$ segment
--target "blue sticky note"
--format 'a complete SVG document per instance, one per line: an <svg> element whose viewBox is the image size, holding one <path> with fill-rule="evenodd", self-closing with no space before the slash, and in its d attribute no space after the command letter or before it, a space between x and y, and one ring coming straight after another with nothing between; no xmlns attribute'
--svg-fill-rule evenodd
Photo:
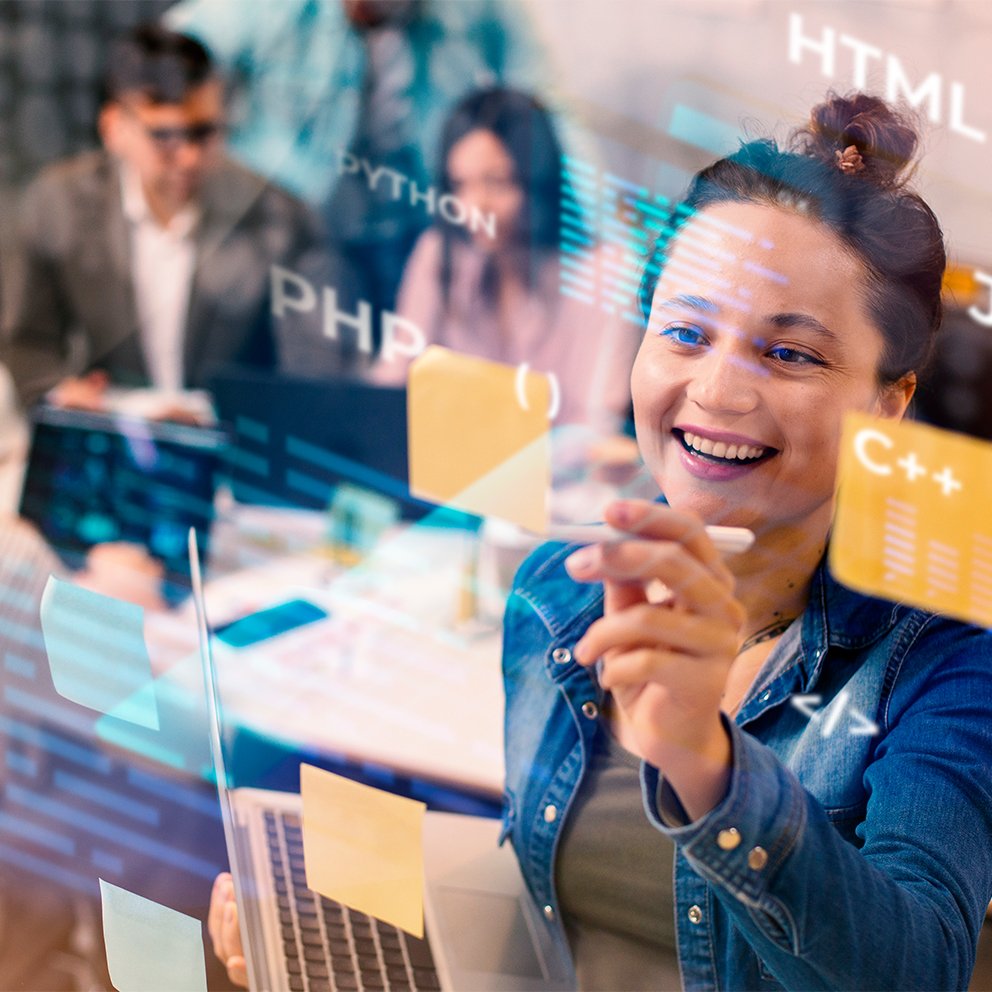
<svg viewBox="0 0 992 992"><path fill-rule="evenodd" d="M46 585L41 601L40 614L42 632L55 689L65 698L94 710L155 730L159 730L159 718L151 667L144 636L142 608L89 590L51 576Z"/></svg>
<svg viewBox="0 0 992 992"><path fill-rule="evenodd" d="M206 992L207 987L201 924L195 919L100 879L103 925L109 974L114 988L121 992Z"/></svg>

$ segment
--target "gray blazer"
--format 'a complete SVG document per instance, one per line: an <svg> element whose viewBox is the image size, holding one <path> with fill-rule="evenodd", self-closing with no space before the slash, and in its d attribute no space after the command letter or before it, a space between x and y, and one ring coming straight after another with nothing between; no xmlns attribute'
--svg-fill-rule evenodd
<svg viewBox="0 0 992 992"><path fill-rule="evenodd" d="M119 172L112 158L103 152L90 152L47 168L29 187L23 199L18 241L3 292L3 340L0 357L9 367L22 402L30 404L66 375L101 367L119 385L148 385L149 377L141 345L130 270L128 230L122 207ZM319 223L302 203L255 174L226 159L207 181L200 199L201 219L196 229L197 255L185 331L184 377L187 387L204 388L214 370L229 363L268 367L276 365L276 348L269 294L271 265L309 273L326 271Z"/></svg>

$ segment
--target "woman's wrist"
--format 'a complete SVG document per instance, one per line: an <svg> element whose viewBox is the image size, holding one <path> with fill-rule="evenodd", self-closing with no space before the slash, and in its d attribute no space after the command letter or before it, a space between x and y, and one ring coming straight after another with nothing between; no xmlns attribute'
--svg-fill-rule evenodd
<svg viewBox="0 0 992 992"><path fill-rule="evenodd" d="M717 806L725 797L729 788L733 753L729 735L721 720L710 736L698 745L691 748L682 748L677 755L668 755L660 762L653 762L681 803L691 822L699 819Z"/></svg>

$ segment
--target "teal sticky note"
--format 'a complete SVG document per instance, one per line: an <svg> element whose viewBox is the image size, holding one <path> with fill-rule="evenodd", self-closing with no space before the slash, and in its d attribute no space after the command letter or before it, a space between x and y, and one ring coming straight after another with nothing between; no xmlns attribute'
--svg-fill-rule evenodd
<svg viewBox="0 0 992 992"><path fill-rule="evenodd" d="M51 576L47 583L41 600L40 617L43 637L55 688L63 697L84 706L153 730L159 730L159 718L149 656L144 638L144 613L141 607L103 595Z"/></svg>
<svg viewBox="0 0 992 992"><path fill-rule="evenodd" d="M120 720L115 711L99 718L93 727L99 739L173 769L206 778L208 769L212 775L213 763L210 748L209 719L203 685L202 667L199 654L195 651L180 661L170 662L168 670L155 679L154 692L161 729L153 730Z"/></svg>
<svg viewBox="0 0 992 992"><path fill-rule="evenodd" d="M206 992L207 987L201 924L195 919L100 879L103 926L109 973L114 988L121 992Z"/></svg>

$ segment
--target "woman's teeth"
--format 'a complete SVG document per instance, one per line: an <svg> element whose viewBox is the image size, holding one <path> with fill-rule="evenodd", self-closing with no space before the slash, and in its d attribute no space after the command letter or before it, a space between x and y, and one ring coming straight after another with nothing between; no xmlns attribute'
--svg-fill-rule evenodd
<svg viewBox="0 0 992 992"><path fill-rule="evenodd" d="M767 449L765 447L742 444L727 444L721 441L713 441L709 439L686 431L683 435L685 445L697 452L716 458L740 461L754 459L763 455Z"/></svg>

